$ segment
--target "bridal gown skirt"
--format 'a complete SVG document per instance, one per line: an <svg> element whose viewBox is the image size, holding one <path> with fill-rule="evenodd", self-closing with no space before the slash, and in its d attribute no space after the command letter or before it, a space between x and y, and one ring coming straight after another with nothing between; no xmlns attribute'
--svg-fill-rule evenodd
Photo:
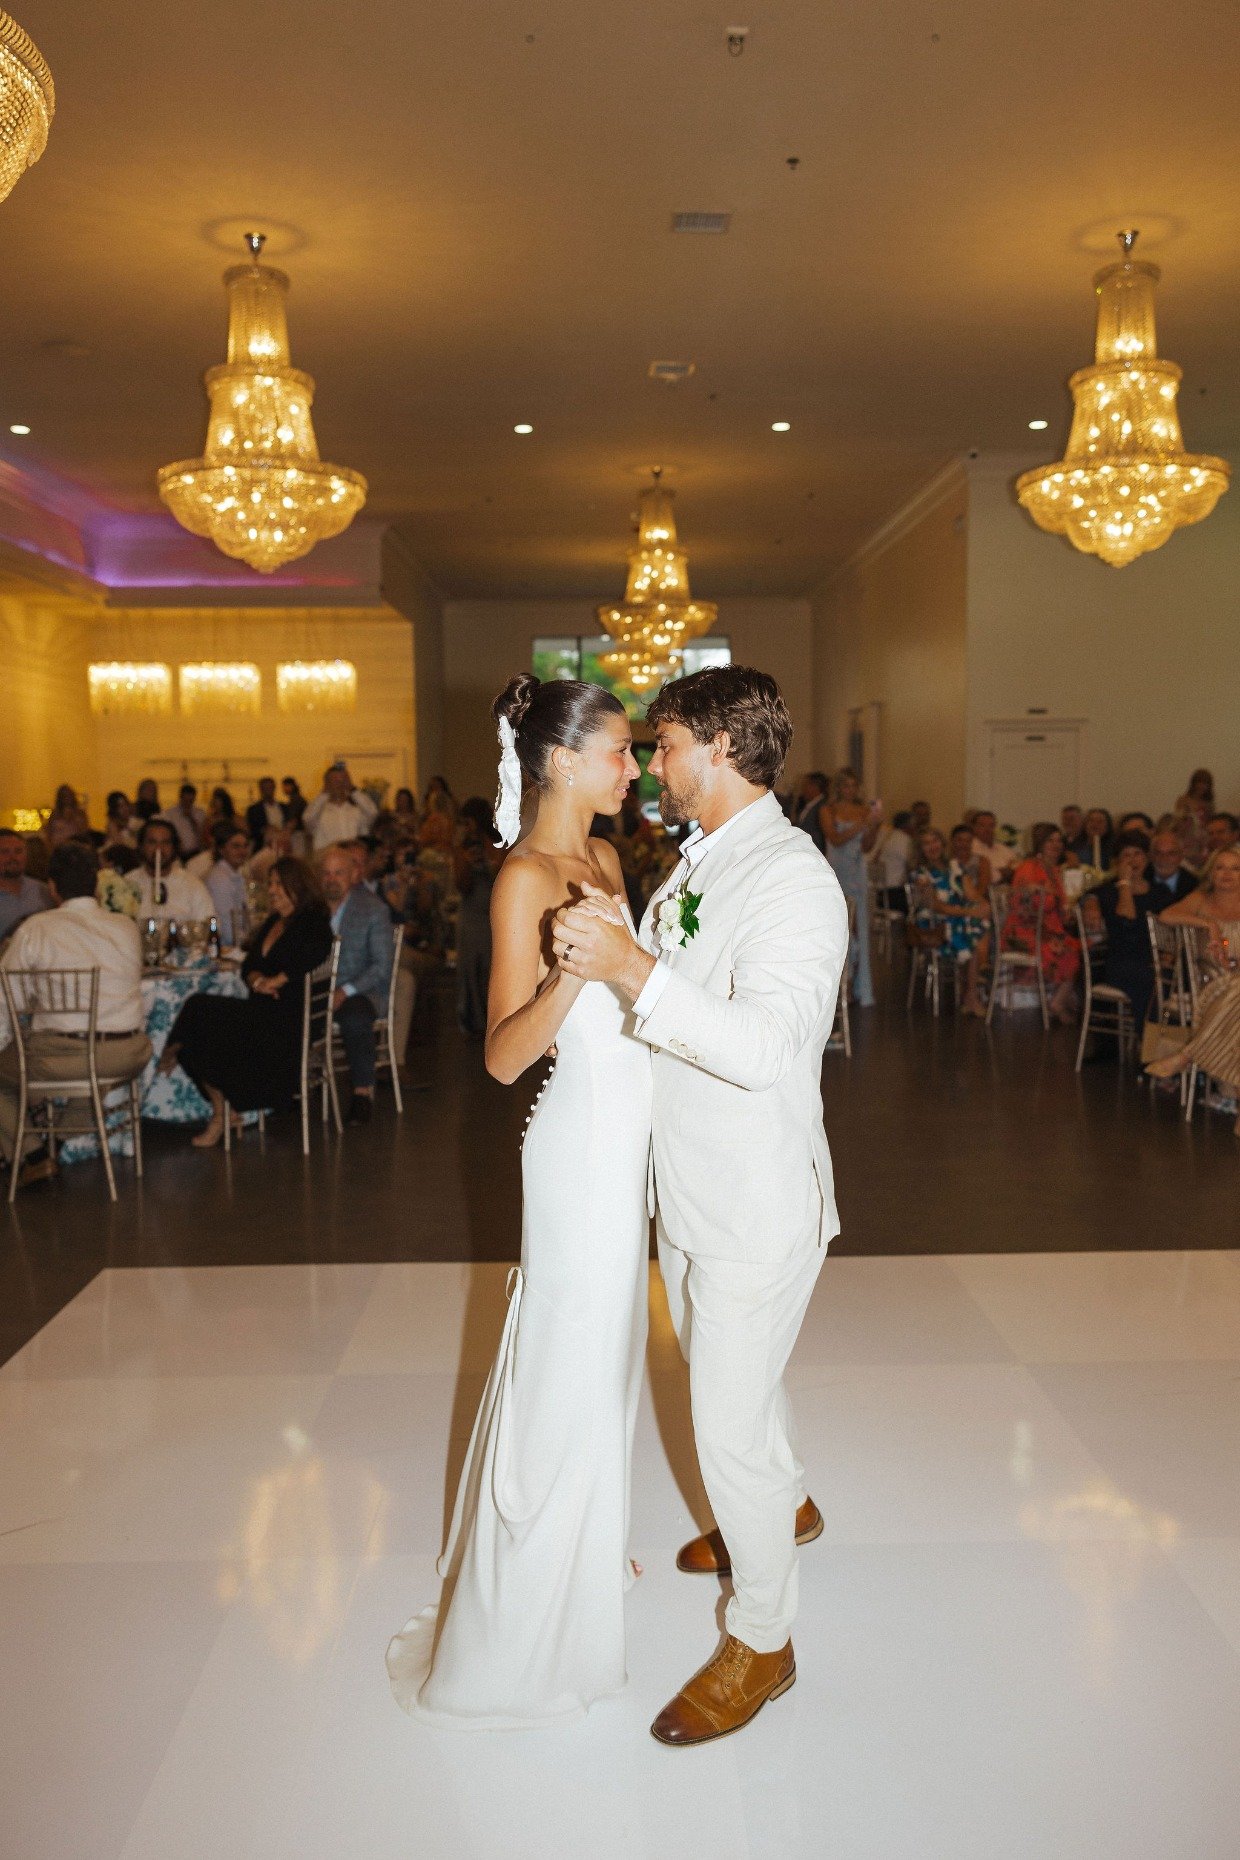
<svg viewBox="0 0 1240 1860"><path fill-rule="evenodd" d="M523 1146L524 1203L521 1265L510 1275L507 1320L472 1433L440 1572L445 1581L440 1603L414 1616L388 1646L387 1665L395 1698L411 1716L444 1726L485 1729L518 1728L579 1713L625 1684L624 1594L633 1577L628 1558L630 1459L645 1346L648 1236L645 1200L651 1117L650 1060L611 990L596 982L583 989L560 1030L556 1065L533 1110Z"/></svg>

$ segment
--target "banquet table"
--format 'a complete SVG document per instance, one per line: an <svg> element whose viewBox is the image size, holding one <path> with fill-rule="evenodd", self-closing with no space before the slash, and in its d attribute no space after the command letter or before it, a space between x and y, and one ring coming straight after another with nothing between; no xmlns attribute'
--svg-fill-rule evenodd
<svg viewBox="0 0 1240 1860"><path fill-rule="evenodd" d="M248 992L238 970L230 964L201 963L179 967L163 967L145 972L141 981L145 1028L153 1051L141 1079L141 1114L144 1121L182 1125L203 1123L210 1117L210 1105L179 1066L166 1075L156 1071L170 1031L184 1002L196 992L243 999ZM61 1162L71 1163L98 1155L98 1141L93 1132L75 1134L56 1146ZM127 1125L110 1133L109 1148L116 1155L133 1155L132 1138ZM120 1114L124 1098L123 1089L109 1094L105 1101L105 1115ZM257 1114L248 1113L245 1121L253 1121Z"/></svg>

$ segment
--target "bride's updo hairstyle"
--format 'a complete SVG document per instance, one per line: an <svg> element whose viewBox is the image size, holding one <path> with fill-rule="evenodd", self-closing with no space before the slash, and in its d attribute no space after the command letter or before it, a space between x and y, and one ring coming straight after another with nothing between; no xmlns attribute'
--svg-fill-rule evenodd
<svg viewBox="0 0 1240 1860"><path fill-rule="evenodd" d="M608 716L626 716L625 708L615 696L596 684L574 680L541 681L529 672L516 675L494 701L491 714L497 723L505 717L514 731L516 751L527 782L541 788L547 784L553 750L559 746L579 753L587 740Z"/></svg>

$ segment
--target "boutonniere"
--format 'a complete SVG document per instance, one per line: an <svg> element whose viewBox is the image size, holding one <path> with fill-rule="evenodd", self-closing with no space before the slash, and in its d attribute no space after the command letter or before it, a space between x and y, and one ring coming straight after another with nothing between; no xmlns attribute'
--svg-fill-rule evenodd
<svg viewBox="0 0 1240 1860"><path fill-rule="evenodd" d="M659 942L664 950L681 948L696 935L700 927L697 911L702 901L702 895L682 890L660 903L657 918Z"/></svg>

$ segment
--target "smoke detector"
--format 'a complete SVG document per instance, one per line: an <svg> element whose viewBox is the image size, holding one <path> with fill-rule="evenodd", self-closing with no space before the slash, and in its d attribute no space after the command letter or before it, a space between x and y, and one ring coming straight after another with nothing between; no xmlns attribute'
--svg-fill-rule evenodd
<svg viewBox="0 0 1240 1860"><path fill-rule="evenodd" d="M691 361L655 360L648 365L648 378L670 385L676 384L693 375L697 365Z"/></svg>

